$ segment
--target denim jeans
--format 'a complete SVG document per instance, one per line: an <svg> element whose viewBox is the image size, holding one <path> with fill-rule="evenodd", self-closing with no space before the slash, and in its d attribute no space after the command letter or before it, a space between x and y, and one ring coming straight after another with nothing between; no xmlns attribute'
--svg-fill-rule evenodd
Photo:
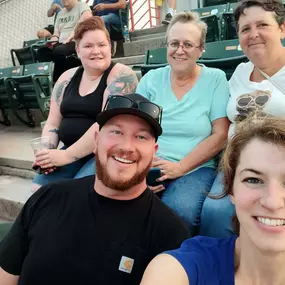
<svg viewBox="0 0 285 285"><path fill-rule="evenodd" d="M53 172L49 174L45 175L46 174L40 174L36 175L32 182L33 184L44 185L48 184L49 183L58 181L72 179L76 179L95 174L95 159L93 155L92 155L91 159L90 156L82 158L70 164L59 167ZM64 147L60 149L64 149L67 147Z"/></svg>
<svg viewBox="0 0 285 285"><path fill-rule="evenodd" d="M162 192L161 200L178 214L186 223L190 230L192 235L196 235L200 222L200 217L203 203L211 187L216 176L216 172L215 169L208 167L203 167L186 175L169 182L166 187L166 191Z"/></svg>
<svg viewBox="0 0 285 285"><path fill-rule="evenodd" d="M116 26L120 26L120 19L118 15L113 13L109 13L111 14L101 16L101 17L103 20L105 24L106 28L109 32L110 34L110 27L111 25Z"/></svg>
<svg viewBox="0 0 285 285"><path fill-rule="evenodd" d="M232 216L234 215L235 211L234 207L230 200L229 195L221 199L213 199L209 197L206 198L202 209L200 229L200 235L212 237L226 237L230 236L234 234L232 228ZM221 194L223 190L222 181L223 177L223 173L219 173L216 178L211 189L209 195L213 196Z"/></svg>

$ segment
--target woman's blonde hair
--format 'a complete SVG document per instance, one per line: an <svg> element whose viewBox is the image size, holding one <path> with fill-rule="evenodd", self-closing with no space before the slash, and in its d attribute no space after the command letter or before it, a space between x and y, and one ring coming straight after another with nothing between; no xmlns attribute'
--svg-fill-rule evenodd
<svg viewBox="0 0 285 285"><path fill-rule="evenodd" d="M181 12L175 15L172 19L167 29L166 34L167 39L168 39L168 35L171 28L177 23L192 23L196 25L201 31L201 41L200 43L202 47L204 45L206 41L207 27L206 23L201 20L198 13L189 11L184 11L186 12Z"/></svg>
<svg viewBox="0 0 285 285"><path fill-rule="evenodd" d="M243 150L252 140L256 139L264 142L283 147L285 148L285 118L279 118L273 117L266 115L268 116L250 116L246 119L238 124L235 135L230 139L223 154L222 159L220 165L221 170L224 172L224 178L223 183L224 189L222 193L217 198L221 198L233 194L233 187L236 170L238 166L240 159L240 155ZM238 235L239 231L239 223L236 214L233 218L233 226L234 230Z"/></svg>

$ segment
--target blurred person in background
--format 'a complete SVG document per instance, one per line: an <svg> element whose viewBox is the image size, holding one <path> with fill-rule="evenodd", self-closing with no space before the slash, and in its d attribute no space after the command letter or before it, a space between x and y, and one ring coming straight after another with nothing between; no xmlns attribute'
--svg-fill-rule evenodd
<svg viewBox="0 0 285 285"><path fill-rule="evenodd" d="M62 10L63 6L61 0L54 0L51 5L47 12L47 17L53 17L54 15L54 23L56 22L56 18L58 13ZM48 25L48 26L38 31L37 35L39 39L45 39L52 36L54 33L54 25Z"/></svg>
<svg viewBox="0 0 285 285"><path fill-rule="evenodd" d="M62 73L67 70L74 67L81 65L80 60L72 56L76 54L75 47L74 34L74 30L77 24L83 21L88 18L92 17L92 13L89 7L86 3L80 2L77 0L62 0L62 4L64 8L58 13L54 29L54 32L50 39L50 44L46 47L40 48L37 52L37 57L38 61L43 62L48 62L52 61L55 63L54 70L53 79L55 83Z"/></svg>

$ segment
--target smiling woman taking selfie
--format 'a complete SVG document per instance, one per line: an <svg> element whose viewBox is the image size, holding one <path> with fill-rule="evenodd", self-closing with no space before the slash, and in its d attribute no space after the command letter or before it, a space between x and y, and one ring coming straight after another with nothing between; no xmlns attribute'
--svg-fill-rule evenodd
<svg viewBox="0 0 285 285"><path fill-rule="evenodd" d="M285 120L276 118L257 118L250 118L241 123L239 129L228 144L222 158L222 169L224 173L224 189L223 194L230 198L236 209L235 226L237 235L225 238L196 237L185 241L178 250L170 251L156 257L150 264L146 270L141 285L237 285L251 284L262 285L266 284L279 285L285 285L285 273L283 269L285 261Z"/></svg>
<svg viewBox="0 0 285 285"><path fill-rule="evenodd" d="M247 117L250 112L260 111L275 116L285 117L285 50L281 42L285 35L285 8L279 0L243 0L239 4L234 12L235 21L241 47L244 52L250 61L246 63L242 63L238 66L229 82L231 96L227 108L227 112L231 125L229 131L229 138L235 133L236 121L240 121ZM231 217L234 209L228 198L220 200L214 200L210 198L206 198L202 209L200 234L205 236L220 237L230 236L233 233L231 225ZM211 195L217 195L223 191L221 186L222 172L217 177L210 192Z"/></svg>

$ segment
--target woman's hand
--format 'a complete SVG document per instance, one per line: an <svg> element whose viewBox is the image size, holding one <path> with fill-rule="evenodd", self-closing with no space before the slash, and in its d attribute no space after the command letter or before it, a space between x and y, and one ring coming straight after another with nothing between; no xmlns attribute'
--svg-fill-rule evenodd
<svg viewBox="0 0 285 285"><path fill-rule="evenodd" d="M161 182L166 180L169 179L175 179L180 177L184 175L185 173L183 169L181 164L178 162L173 162L165 160L158 158L157 158L153 161L152 166L152 167L156 167L160 168L161 172L162 172L162 176L156 180Z"/></svg>
<svg viewBox="0 0 285 285"><path fill-rule="evenodd" d="M155 193L158 193L164 190L165 190L165 189L164 185L160 184L162 185L154 186L148 186L149 189Z"/></svg>
<svg viewBox="0 0 285 285"><path fill-rule="evenodd" d="M61 166L69 164L77 159L70 157L69 156L66 150L50 149L46 149L40 151L36 153L36 162L35 160L36 165L38 165L42 168L48 168Z"/></svg>

